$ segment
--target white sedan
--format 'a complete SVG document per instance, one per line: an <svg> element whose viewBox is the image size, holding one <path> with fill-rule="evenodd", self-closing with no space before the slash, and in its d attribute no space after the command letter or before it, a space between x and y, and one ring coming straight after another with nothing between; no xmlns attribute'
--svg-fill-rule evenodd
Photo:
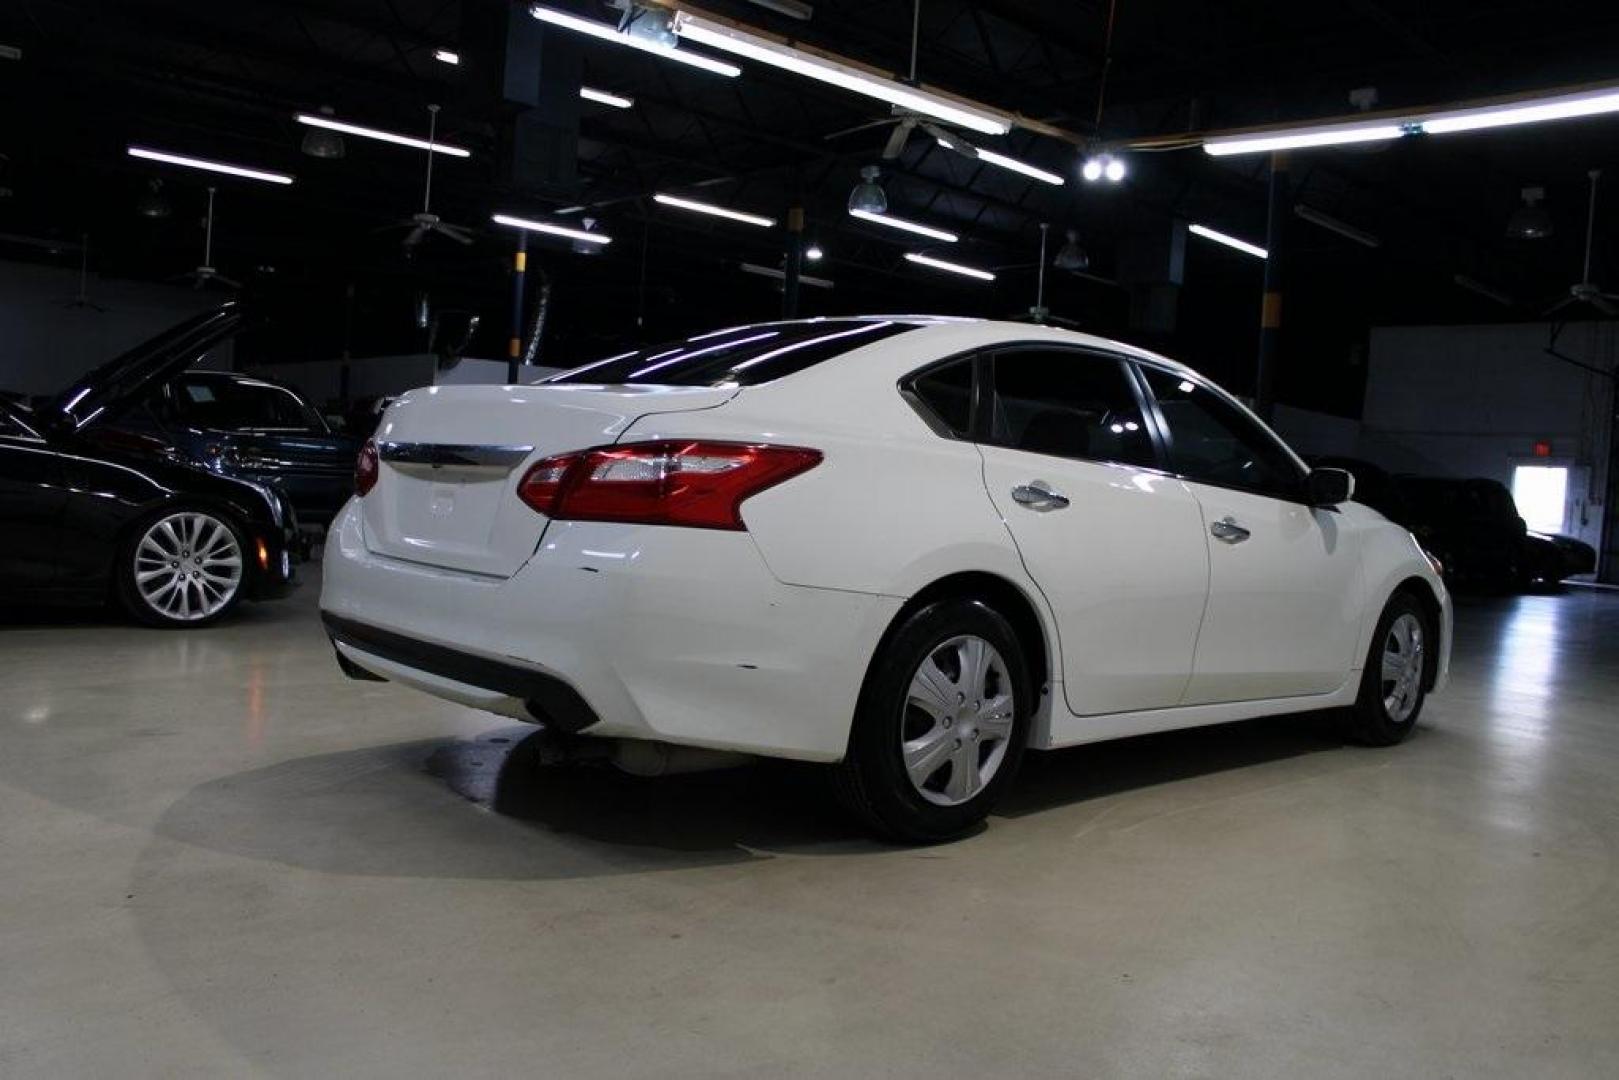
<svg viewBox="0 0 1619 1080"><path fill-rule="evenodd" d="M1130 346L1067 331L1018 324L900 316L800 320L737 327L607 359L535 384L413 390L389 409L357 467L357 493L335 522L326 548L321 609L343 669L547 727L642 771L685 766L721 751L829 763L844 802L879 832L913 841L953 837L979 822L1011 781L1023 752L1273 714L1340 707L1360 741L1397 743L1447 676L1452 608L1438 572L1410 533L1353 500L1348 473L1308 467L1236 400L1185 366Z"/></svg>

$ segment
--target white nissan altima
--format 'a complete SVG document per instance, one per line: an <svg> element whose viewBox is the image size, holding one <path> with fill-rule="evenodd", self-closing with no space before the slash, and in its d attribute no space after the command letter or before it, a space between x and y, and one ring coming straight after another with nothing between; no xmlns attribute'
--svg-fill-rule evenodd
<svg viewBox="0 0 1619 1080"><path fill-rule="evenodd" d="M532 385L421 388L392 405L357 465L357 493L334 523L324 559L323 618L346 673L396 681L454 701L544 725L644 769L737 752L829 763L842 801L883 834L915 841L949 838L979 822L1012 779L1024 751L1281 713L1341 708L1355 738L1375 745L1399 742L1447 675L1452 609L1437 569L1407 531L1353 500L1348 473L1308 467L1237 401L1186 367L1139 349L1078 333L1019 324L900 316L798 320L737 327L606 359Z"/></svg>

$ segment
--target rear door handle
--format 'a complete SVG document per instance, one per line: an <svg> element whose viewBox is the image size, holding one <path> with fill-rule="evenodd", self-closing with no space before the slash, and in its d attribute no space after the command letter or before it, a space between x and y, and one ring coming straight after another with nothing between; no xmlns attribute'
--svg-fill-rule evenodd
<svg viewBox="0 0 1619 1080"><path fill-rule="evenodd" d="M1070 499L1052 489L1044 481L1036 480L1027 484L1014 487L1011 493L1014 500L1019 504L1038 511L1047 511L1065 508L1070 505Z"/></svg>
<svg viewBox="0 0 1619 1080"><path fill-rule="evenodd" d="M1236 544L1247 540L1251 535L1250 531L1237 523L1233 517L1228 516L1211 524L1210 531L1212 536L1228 544Z"/></svg>

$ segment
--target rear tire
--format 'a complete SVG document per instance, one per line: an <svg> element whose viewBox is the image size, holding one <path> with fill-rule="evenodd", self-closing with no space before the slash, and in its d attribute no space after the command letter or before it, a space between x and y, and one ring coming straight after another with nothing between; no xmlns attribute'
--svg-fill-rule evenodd
<svg viewBox="0 0 1619 1080"><path fill-rule="evenodd" d="M842 804L870 828L889 839L929 844L958 837L982 822L1015 775L1025 748L1036 698L1023 649L1008 620L980 601L950 598L930 605L909 616L888 639L874 660L861 695L845 760L835 767L834 788Z"/></svg>
<svg viewBox="0 0 1619 1080"><path fill-rule="evenodd" d="M1434 635L1429 616L1417 598L1405 591L1393 595L1380 617L1365 664L1359 695L1347 716L1347 733L1352 740L1371 746L1389 746L1401 742L1413 728L1424 704Z"/></svg>
<svg viewBox="0 0 1619 1080"><path fill-rule="evenodd" d="M119 551L116 572L116 594L122 607L135 619L149 626L164 628L194 628L212 624L230 612L240 601L247 582L247 545L243 532L227 514L198 507L169 507L138 524Z"/></svg>

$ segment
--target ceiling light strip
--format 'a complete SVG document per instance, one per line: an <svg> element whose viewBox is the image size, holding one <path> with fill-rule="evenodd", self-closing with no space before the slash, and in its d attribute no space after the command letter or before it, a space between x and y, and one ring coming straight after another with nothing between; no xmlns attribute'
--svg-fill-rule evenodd
<svg viewBox="0 0 1619 1080"><path fill-rule="evenodd" d="M1619 88L1611 86L1483 104L1381 116L1375 121L1337 122L1206 137L1203 142L1204 151L1213 157L1392 140L1412 135L1442 135L1619 113Z"/></svg>
<svg viewBox="0 0 1619 1080"><path fill-rule="evenodd" d="M1268 251L1264 248L1200 224L1190 224L1187 230L1193 234L1261 259L1268 259Z"/></svg>
<svg viewBox="0 0 1619 1080"><path fill-rule="evenodd" d="M657 192L653 197L655 202L669 206L767 228L776 225L775 219L734 210L710 204Z"/></svg>
<svg viewBox="0 0 1619 1080"><path fill-rule="evenodd" d="M713 73L729 77L740 76L741 68L734 64L682 49L622 33L611 25L579 17L570 13L536 4L530 7L529 12L534 19L608 42L624 46Z"/></svg>
<svg viewBox="0 0 1619 1080"><path fill-rule="evenodd" d="M581 242L599 245L611 243L611 238L605 235L504 214L493 214L492 219L495 223L506 226L549 235L553 235Z"/></svg>
<svg viewBox="0 0 1619 1080"><path fill-rule="evenodd" d="M435 140L433 141L358 125L315 114L299 113L294 116L298 123L402 146L462 158L470 157L470 150Z"/></svg>
<svg viewBox="0 0 1619 1080"><path fill-rule="evenodd" d="M580 87L579 96L584 100L621 109L631 108L634 104L633 98L612 93L589 87Z"/></svg>
<svg viewBox="0 0 1619 1080"><path fill-rule="evenodd" d="M1065 177L1034 166L994 151L977 148L976 158L1001 168L1021 174L1054 186L1061 186L1065 184Z"/></svg>
<svg viewBox="0 0 1619 1080"><path fill-rule="evenodd" d="M440 48L435 50L433 54L433 58L438 61L448 65L457 66L460 64L460 57L457 52L447 49Z"/></svg>
<svg viewBox="0 0 1619 1080"><path fill-rule="evenodd" d="M127 147L127 153L133 157L244 178L289 186L295 181L293 176L221 162L193 157L132 145Z"/></svg>
<svg viewBox="0 0 1619 1080"><path fill-rule="evenodd" d="M885 75L813 52L808 49L740 25L682 10L675 15L672 28L681 38L822 82L981 133L996 135L1007 133L1012 125L1011 117L935 91L910 86Z"/></svg>
<svg viewBox="0 0 1619 1080"><path fill-rule="evenodd" d="M861 209L850 209L850 216L892 228L920 235L943 242L956 243L959 239L958 234L885 213L880 214Z"/></svg>
<svg viewBox="0 0 1619 1080"><path fill-rule="evenodd" d="M940 259L917 253L906 253L904 258L909 261L936 269L953 273L984 281L993 281L997 278L994 273L977 268Z"/></svg>
<svg viewBox="0 0 1619 1080"><path fill-rule="evenodd" d="M738 265L743 272L773 279L779 281L785 281L786 275L783 270L749 262L743 262ZM802 284L831 290L836 285L829 279L800 273L797 280ZM764 355L764 359L785 351L789 351L800 346L793 346ZM812 339L812 344L823 339ZM748 366L748 364L742 364L739 368Z"/></svg>

